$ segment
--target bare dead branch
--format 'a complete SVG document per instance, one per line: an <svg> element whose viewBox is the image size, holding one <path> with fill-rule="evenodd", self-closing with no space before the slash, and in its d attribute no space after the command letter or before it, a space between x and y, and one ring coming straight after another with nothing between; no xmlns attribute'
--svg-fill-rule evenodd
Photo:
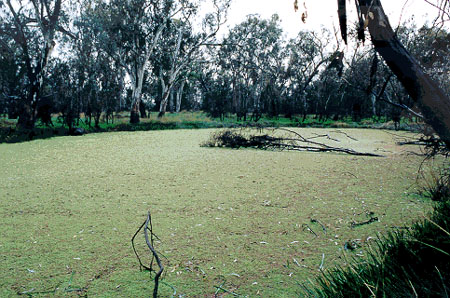
<svg viewBox="0 0 450 298"><path fill-rule="evenodd" d="M421 154L414 152L410 152L411 154L419 156L425 156L425 160L431 159L438 155L443 156L447 158L450 154L450 151L447 146L445 142L440 139L436 134L432 133L428 133L424 130L423 134L419 134L414 137L407 138L404 136L402 136L386 132L400 139L395 143L400 146L421 146Z"/></svg>
<svg viewBox="0 0 450 298"><path fill-rule="evenodd" d="M381 155L373 153L359 152L352 149L341 147L336 147L315 141L312 140L318 137L305 138L300 134L292 130L285 128L267 129L262 128L258 129L258 134L244 134L243 129L239 130L235 130L229 129L212 134L209 140L201 145L204 147L225 147L237 149L242 148L252 148L266 150L283 150L298 151L321 152L334 152L343 153L351 155L375 157L384 157ZM280 137L267 134L264 134L265 131L269 132L284 131L289 134L286 136ZM329 139L333 140L330 136Z"/></svg>
<svg viewBox="0 0 450 298"><path fill-rule="evenodd" d="M338 130L336 130L333 132L345 135L346 137L354 141L358 141L357 139L352 137L346 133L342 131Z"/></svg>
<svg viewBox="0 0 450 298"><path fill-rule="evenodd" d="M159 280L164 269L163 265L157 252L154 248L153 241L153 237L158 238L154 235L152 226L151 215L149 211L145 222L141 225L132 238L132 246L135 254L139 262L140 267L151 272L153 271L157 273L156 274L154 279L155 283L153 294L153 298L157 298L159 282ZM144 234L146 243L148 247L152 254L151 262L149 267L143 264L135 248L134 240L137 235L144 227ZM157 272L153 270L152 265L155 259L159 267L159 271ZM149 238L149 231L151 236Z"/></svg>
<svg viewBox="0 0 450 298"><path fill-rule="evenodd" d="M135 254L137 258L140 265L140 268L144 268L146 270L151 271L151 268L143 264L137 252L135 247L134 240L135 238L144 226L146 222L144 222L136 232L133 236L131 240L132 244L132 247Z"/></svg>
<svg viewBox="0 0 450 298"><path fill-rule="evenodd" d="M147 219L145 223L144 232L145 238L147 245L151 251L160 269L156 274L155 277L155 285L153 295L154 298L157 298L159 279L164 269L164 268L160 260L159 256L153 246L151 242L150 244L148 233L149 229L152 235L153 235L152 227L150 230L149 227L149 223L151 227L152 226L151 221L151 216L149 211L148 214ZM153 243L153 239L152 237L152 241Z"/></svg>

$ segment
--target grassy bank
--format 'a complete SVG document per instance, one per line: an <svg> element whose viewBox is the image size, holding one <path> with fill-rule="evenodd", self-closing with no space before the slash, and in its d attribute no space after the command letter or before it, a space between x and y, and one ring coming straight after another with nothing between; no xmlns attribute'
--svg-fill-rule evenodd
<svg viewBox="0 0 450 298"><path fill-rule="evenodd" d="M295 127L318 128L356 128L395 129L394 123L384 118L370 118L355 122L350 118L342 119L338 121L328 120L320 120L311 115L305 118L299 117L286 118L282 117L273 118L263 117L258 122L237 120L235 117L228 117L224 119L212 118L206 114L201 112L183 112L179 113L168 113L164 118L157 118L157 113L151 113L148 118L141 118L140 124L130 124L127 113L119 113L115 115L114 119L107 122L103 119L96 128L92 122L90 127L84 118L76 122L75 127L81 128L87 133L115 132L122 131L147 131L162 130L185 129L201 129L214 128L235 127L251 125L256 125L264 127ZM68 135L69 131L68 127L62 124L59 118L54 117L52 127L37 123L35 129L26 131L15 130L17 120L0 119L0 143L13 143ZM403 118L398 128L407 131L420 131L421 124L413 123Z"/></svg>

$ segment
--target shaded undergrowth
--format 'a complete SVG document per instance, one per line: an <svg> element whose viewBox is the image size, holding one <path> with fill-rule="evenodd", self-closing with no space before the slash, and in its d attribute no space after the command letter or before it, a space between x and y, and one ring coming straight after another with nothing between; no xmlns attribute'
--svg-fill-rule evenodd
<svg viewBox="0 0 450 298"><path fill-rule="evenodd" d="M199 112L187 113L189 112L183 112L178 114L168 114L166 118L151 120L144 117L139 124L132 124L128 122L128 118L118 114L115 123L108 123L102 122L97 126L94 125L90 126L80 119L75 127L83 129L84 133L118 132L119 131L147 131L162 130L185 129L220 128L255 127L297 127L320 128L364 128L387 129L395 129L396 127L392 121L386 121L386 119L364 119L358 122L354 122L349 119L345 119L340 121L335 121L330 119L323 121L310 117L303 119L294 117L292 118L264 118L257 122L236 120L235 118L227 118L223 120L211 118ZM34 129L28 130L22 130L16 129L16 120L0 119L0 143L16 143L39 139L44 139L61 136L73 135L68 127L56 120L54 126L46 126L38 123ZM422 124L402 122L399 126L399 129L407 131L422 131Z"/></svg>
<svg viewBox="0 0 450 298"><path fill-rule="evenodd" d="M125 131L149 131L162 130L185 129L213 128L218 127L218 125L199 122L166 122L153 121L149 122L144 122L137 124L121 123L112 125L106 125L99 127L95 127L81 126L83 130L83 134L92 133L114 132ZM53 137L62 136L73 135L68 127L63 126L47 127L37 127L31 130L19 130L14 128L14 127L0 128L0 143L16 143L29 141L39 139L45 139Z"/></svg>

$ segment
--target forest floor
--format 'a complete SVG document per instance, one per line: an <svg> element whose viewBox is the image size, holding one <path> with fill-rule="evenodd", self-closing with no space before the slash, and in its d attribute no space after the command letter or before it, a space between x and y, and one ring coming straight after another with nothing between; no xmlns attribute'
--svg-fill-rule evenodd
<svg viewBox="0 0 450 298"><path fill-rule="evenodd" d="M33 297L150 297L154 285L148 273L141 271L131 246L131 237L145 220L148 211L152 212L153 230L161 239L154 244L163 257L165 273L160 289L161 297L224 297L296 297L301 290L300 284L308 282L323 271L354 257L363 260L368 242L382 232L408 226L432 209L432 203L419 197L420 183L417 179L423 157L412 154L409 150L418 152L417 147L396 146L396 140L414 136L410 133L365 129L325 129L297 128L305 136L327 133L343 145L356 150L381 154L386 157L360 157L334 153L260 151L253 149L238 150L199 147L215 130L178 130L92 134L79 137L61 137L16 144L0 144L0 254L2 265L0 272L0 297L15 297L20 293ZM138 235L138 251L147 261L149 255L142 235ZM426 163L421 168L428 170L436 165Z"/></svg>

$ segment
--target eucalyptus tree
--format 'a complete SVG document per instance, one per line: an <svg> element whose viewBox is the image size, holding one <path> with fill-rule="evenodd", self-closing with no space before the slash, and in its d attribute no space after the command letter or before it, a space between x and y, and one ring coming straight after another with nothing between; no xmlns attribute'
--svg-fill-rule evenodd
<svg viewBox="0 0 450 298"><path fill-rule="evenodd" d="M63 31L61 24L61 19L63 15L62 4L62 0L25 0L21 1L7 0L0 1L0 14L2 18L0 25L0 35L5 36L13 42L9 43L2 42L1 47L14 54L14 60L19 61L26 71L25 94L19 98L18 108L19 119L17 124L19 128L31 129L35 126L37 106L42 96L44 84L44 79L47 74L48 64L56 45L58 31Z"/></svg>
<svg viewBox="0 0 450 298"><path fill-rule="evenodd" d="M25 77L26 79L25 67L21 61L16 59L16 55L18 55L18 50L12 39L7 36L0 36L0 114L7 113L9 118L18 118L17 109L20 99L25 96Z"/></svg>
<svg viewBox="0 0 450 298"><path fill-rule="evenodd" d="M58 112L61 116L57 119L69 127L71 131L76 121L79 117L79 106L80 102L77 101L76 92L76 76L75 71L70 62L61 60L50 66L51 70L47 84L53 89L53 106L54 112Z"/></svg>
<svg viewBox="0 0 450 298"><path fill-rule="evenodd" d="M424 26L418 29L417 27L411 24L405 24L396 30L399 39L404 45L407 50L417 59L425 73L432 78L441 89L444 95L450 98L450 80L448 79L450 74L450 58L448 54L450 51L450 33L443 28ZM413 99L401 83L396 77L392 77L390 70L388 75L391 78L387 87L386 97L385 101L391 105L395 106L405 111L411 115L420 118L424 117L423 113L413 109L415 103Z"/></svg>
<svg viewBox="0 0 450 298"><path fill-rule="evenodd" d="M282 30L280 26L280 21L278 15L273 15L270 19L262 20L258 15L249 15L245 21L231 29L224 39L223 44L219 53L220 63L224 74L231 78L231 84L233 92L233 108L239 119L243 116L245 121L248 112L252 112L257 118L265 108L264 104L261 100L261 96L268 85L274 83L273 79L276 72L281 69L279 64L282 47Z"/></svg>
<svg viewBox="0 0 450 298"><path fill-rule="evenodd" d="M286 91L288 95L285 105L287 110L286 113L291 114L294 112L300 112L306 117L310 104L307 94L308 88L311 88L312 84L318 77L334 57L330 52L332 49L328 48L331 43L331 33L327 30L323 28L321 32L309 31L300 31L295 38L290 40L286 46L285 51L288 58L288 64L286 68L286 73L287 83L284 85L287 86Z"/></svg>
<svg viewBox="0 0 450 298"><path fill-rule="evenodd" d="M74 86L76 90L72 96L78 100L77 106L78 114L83 111L90 127L92 117L94 120L97 128L103 112L107 120L111 117L113 112L122 108L123 102L123 96L125 84L124 71L122 66L108 54L102 43L103 37L99 32L99 27L95 18L97 12L98 6L86 5L80 12L78 16L74 19L67 53L64 53L66 61L70 63L73 74Z"/></svg>
<svg viewBox="0 0 450 298"><path fill-rule="evenodd" d="M202 95L202 110L206 112L211 116L215 118L220 118L223 120L227 114L232 112L232 95L233 93L231 88L232 78L224 72L217 63L211 63L207 64L197 64L197 69L194 76L195 80L197 80L201 89Z"/></svg>
<svg viewBox="0 0 450 298"><path fill-rule="evenodd" d="M359 93L359 98L363 99L368 97L372 100L370 104L363 100L360 101L363 106L362 112L371 110L373 115L379 115L383 114L398 119L400 114L422 118L424 117L414 106L414 102L400 82L393 74L387 65L377 58L378 55L373 50L367 51L358 53L355 57L349 64L349 71L346 73L345 78L348 87L352 89L354 94ZM448 96L450 92L448 77L450 67L448 55L450 48L449 34L442 28L432 28L425 26L419 29L411 22L406 22L396 29L398 39L402 42L406 49L416 57L423 67L423 70L435 80L441 87Z"/></svg>
<svg viewBox="0 0 450 298"><path fill-rule="evenodd" d="M141 99L145 72L149 65L150 59L162 36L168 22L176 15L182 12L188 3L188 0L111 0L113 1L94 2L92 11L91 24L99 35L99 41L104 51L119 65L125 70L131 81L132 97L131 104L130 123L139 123L139 110L141 103Z"/></svg>
<svg viewBox="0 0 450 298"><path fill-rule="evenodd" d="M433 78L440 86L446 95L450 97L450 79L449 81L450 73L450 32L444 28L432 27L426 25L419 29L418 30L414 37L414 42L410 48L409 48L412 54L419 59L424 68L425 72Z"/></svg>
<svg viewBox="0 0 450 298"><path fill-rule="evenodd" d="M213 9L205 15L200 24L195 24L199 16L200 2L191 1L184 8L177 17L171 20L162 39L162 44L159 48L159 66L158 73L162 87L162 95L158 117L162 117L166 112L170 96L173 95L173 87L177 82L179 86L177 98L177 103L178 111L181 104L182 89L184 88L184 81L183 74L189 73L189 68L195 60L202 59L203 49L208 46L212 46L216 45L216 35L222 25L225 23L227 12L231 2L230 0L212 0Z"/></svg>

